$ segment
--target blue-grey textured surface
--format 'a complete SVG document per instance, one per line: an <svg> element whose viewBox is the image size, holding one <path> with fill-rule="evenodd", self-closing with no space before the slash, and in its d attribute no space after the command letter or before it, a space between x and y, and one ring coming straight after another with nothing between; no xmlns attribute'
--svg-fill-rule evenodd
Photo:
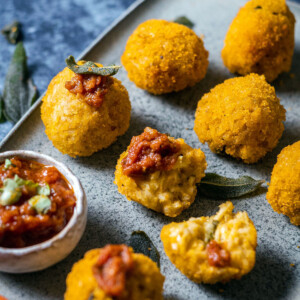
<svg viewBox="0 0 300 300"><path fill-rule="evenodd" d="M122 68L116 77L120 79L129 92L132 108L130 127L127 132L108 148L89 157L75 159L62 154L54 147L45 134L38 106L3 146L0 150L27 149L45 153L66 164L80 179L87 195L88 205L88 219L87 228L82 239L76 248L64 261L42 272L18 275L0 273L0 292L11 300L30 300L34 299L53 300L60 300L65 290L65 280L73 264L81 258L87 250L103 246L108 243L126 243L132 230L143 230L150 236L161 255L161 271L166 277L164 288L165 300L289 300L299 300L300 290L300 247L299 227L290 224L288 218L274 212L265 197L265 187L254 195L249 195L233 201L236 211L246 210L256 227L258 235L258 243L255 268L240 280L234 280L227 284L206 285L194 283L179 272L166 256L160 238L160 230L164 224L186 220L190 217L197 217L213 214L221 202L206 198L198 193L194 204L175 219L169 218L129 201L117 191L117 187L113 184L115 166L120 153L125 150L133 135L139 134L146 126L150 126L177 138L181 137L194 148L200 147L205 153L208 166L208 171L231 177L246 175L269 181L272 169L282 148L299 140L300 132L300 88L299 84L300 72L300 23L296 24L296 43L294 60L290 74L283 74L273 83L280 99L287 111L284 133L277 147L256 164L248 165L228 157L213 154L206 145L201 145L193 130L194 114L198 100L215 85L233 76L224 66L220 55L226 30L239 8L247 0L149 0L126 19L88 53L85 59L107 63L112 62L119 63L127 39L137 25L150 18L160 18L170 20L183 14L195 22L195 31L198 35L204 34L204 44L209 53L209 67L205 78L192 88L168 95L154 96L136 87L128 78L126 71ZM300 20L300 6L290 5L297 19Z"/></svg>
<svg viewBox="0 0 300 300"><path fill-rule="evenodd" d="M108 25L122 13L135 0L50 0L39 0L35 1L29 0L0 0L0 29L18 19L22 24L22 29L24 44L27 53L29 69L40 93L43 93L52 77L64 67L64 61L67 56L71 54L75 56L79 55ZM2 93L5 76L11 56L14 50L15 46L8 43L1 33L0 38L0 90ZM13 126L9 121L0 125L0 141L4 137Z"/></svg>

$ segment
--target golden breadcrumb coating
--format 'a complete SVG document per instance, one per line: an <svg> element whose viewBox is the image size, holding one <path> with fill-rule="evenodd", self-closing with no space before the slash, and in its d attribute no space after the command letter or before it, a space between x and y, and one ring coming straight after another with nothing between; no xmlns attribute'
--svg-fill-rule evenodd
<svg viewBox="0 0 300 300"><path fill-rule="evenodd" d="M46 134L56 148L64 154L67 154L73 157L80 156L89 156L98 151L109 146L115 141L117 137L124 134L128 129L130 120L131 106L127 91L120 81L112 77L113 82L104 98L103 105L99 108L95 108L86 103L82 94L74 94L65 88L65 82L70 80L76 74L68 68L66 68L54 77L50 83L47 91L42 101L41 114L42 119L46 128Z"/></svg>
<svg viewBox="0 0 300 300"><path fill-rule="evenodd" d="M251 271L255 264L256 249L257 243L257 235L255 227L246 212L239 212L235 214L232 211L235 206L229 201L220 205L220 210L215 216L209 217L192 218L187 221L179 223L173 223L163 226L161 233L161 239L163 243L166 254L174 265L185 275L190 279L198 283L204 283L213 284L217 282L226 282L232 279L239 279L244 275ZM228 266L220 267L209 265L206 247L211 240L214 240L230 253L230 263Z"/></svg>
<svg viewBox="0 0 300 300"><path fill-rule="evenodd" d="M187 87L191 87L204 78L208 65L208 53L204 47L203 42L195 33L194 31L187 27L176 23L163 20L148 20L138 26L128 40L121 61L128 73L129 78L139 87L155 94L169 93L175 91L179 91Z"/></svg>
<svg viewBox="0 0 300 300"><path fill-rule="evenodd" d="M277 162L274 167L272 173L270 185L266 197L268 201L272 207L276 212L281 213L288 216L292 224L300 226L300 140L292 145L285 147L278 156Z"/></svg>
<svg viewBox="0 0 300 300"><path fill-rule="evenodd" d="M222 56L225 66L233 73L238 73L244 75L251 73L265 74L266 79L271 82L281 73L290 71L294 49L294 31L295 19L284 0L252 0L242 7L230 26L224 41L224 47L222 51Z"/></svg>
<svg viewBox="0 0 300 300"><path fill-rule="evenodd" d="M197 191L196 184L204 177L207 164L204 153L199 149L194 149L185 143L183 139L175 139L169 136L169 139L178 142L181 148L176 162L171 170L165 171L156 171L141 177L134 178L124 175L121 162L128 155L128 150L122 153L116 167L115 178L115 183L118 187L119 192L127 197L127 199L135 201L151 209L164 214L170 217L176 217L184 210L188 208L194 201Z"/></svg>
<svg viewBox="0 0 300 300"><path fill-rule="evenodd" d="M264 77L256 74L251 74L244 77L240 77L229 79L213 88L209 93L205 94L199 102L196 112L194 129L199 139L203 143L207 143L213 152L224 152L236 158L240 158L246 163L255 163L276 146L284 130L285 110L276 96L275 89L266 82Z"/></svg>
<svg viewBox="0 0 300 300"><path fill-rule="evenodd" d="M123 300L162 300L164 277L160 272L155 262L143 254L139 254L133 253L134 268L126 280L126 284L124 292L118 299ZM98 260L100 249L93 249L86 253L83 259L74 264L71 271L67 277L66 282L67 288L64 297L65 300L89 300L91 295L93 300L112 300L114 299L107 295L98 285L92 271L92 268Z"/></svg>

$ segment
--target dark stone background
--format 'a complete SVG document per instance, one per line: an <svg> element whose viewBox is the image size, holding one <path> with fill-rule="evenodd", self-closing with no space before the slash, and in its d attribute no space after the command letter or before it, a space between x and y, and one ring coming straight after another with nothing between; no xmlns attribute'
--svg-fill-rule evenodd
<svg viewBox="0 0 300 300"><path fill-rule="evenodd" d="M22 30L24 45L27 53L29 70L40 93L44 92L52 77L60 71L65 65L64 59L71 54L76 57L114 20L132 4L135 0L37 0L0 0L0 28L3 28L6 24L10 24L14 20L19 20L22 24ZM11 56L14 50L15 46L8 43L2 35L0 35L0 90L2 93L5 76ZM0 125L0 140L2 140L12 127L11 123L7 122ZM293 0L299 3L300 0Z"/></svg>

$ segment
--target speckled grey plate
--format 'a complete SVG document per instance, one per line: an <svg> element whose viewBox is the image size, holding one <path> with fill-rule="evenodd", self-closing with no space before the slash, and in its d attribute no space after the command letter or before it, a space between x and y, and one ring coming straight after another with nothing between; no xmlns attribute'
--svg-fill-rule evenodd
<svg viewBox="0 0 300 300"><path fill-rule="evenodd" d="M227 28L239 9L245 2L240 0L147 0L101 38L85 53L83 58L100 62L106 64L119 62L127 39L137 25L150 18L160 18L170 20L184 14L196 23L195 30L197 34L205 34L204 44L210 53L209 57L210 63L206 77L195 87L176 94L171 94L164 96L153 96L137 88L128 79L125 70L121 70L117 75L129 91L133 109L131 123L128 132L107 149L87 158L73 159L60 153L47 138L40 117L40 110L38 104L29 117L25 117L2 145L1 151L20 149L34 150L51 156L67 165L80 179L86 192L89 207L87 229L80 243L70 256L60 263L42 272L23 275L14 275L0 274L0 292L11 300L20 299L62 299L65 288L65 279L74 262L80 259L87 250L103 246L107 243L125 243L133 230L144 230L153 240L161 254L161 271L166 276L165 289L165 299L179 300L220 299L300 299L300 248L300 228L290 224L288 218L274 212L265 199L265 190L261 190L257 195L233 201L237 210L246 210L256 226L258 234L257 262L252 272L239 281L233 281L225 285L218 284L213 286L195 284L182 275L170 262L165 255L159 235L162 226L172 221L181 221L193 217L213 214L221 202L207 199L198 194L194 204L179 217L172 219L146 209L136 203L127 201L124 196L120 195L113 183L115 165L120 154L129 143L132 136L141 133L145 126L150 126L176 137L182 137L193 147L201 147L206 154L209 171L229 176L249 175L259 179L269 180L276 157L282 148L300 139L300 7L294 4L289 4L298 21L296 25L296 46L292 70L294 77L285 74L279 77L274 83L278 95L287 110L287 119L284 132L278 146L259 163L249 166L226 157L221 157L211 153L207 147L200 144L193 130L194 114L197 102L203 94L219 83L232 76L223 65L220 55Z"/></svg>

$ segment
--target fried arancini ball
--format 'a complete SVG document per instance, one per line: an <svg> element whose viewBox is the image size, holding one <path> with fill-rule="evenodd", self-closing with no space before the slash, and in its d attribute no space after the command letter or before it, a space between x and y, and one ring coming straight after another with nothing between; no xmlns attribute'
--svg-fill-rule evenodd
<svg viewBox="0 0 300 300"><path fill-rule="evenodd" d="M289 217L292 224L300 226L300 140L292 145L285 147L278 156L277 162L274 167L272 173L270 185L266 197L268 201L272 207L276 212L281 213Z"/></svg>
<svg viewBox="0 0 300 300"><path fill-rule="evenodd" d="M285 110L276 96L275 89L266 82L264 77L256 74L251 74L244 77L240 77L229 79L213 88L209 93L205 94L199 102L196 112L194 129L200 141L203 143L207 142L210 148L214 152L224 152L236 158L240 158L246 163L254 163L256 162L275 147L284 130Z"/></svg>
<svg viewBox="0 0 300 300"><path fill-rule="evenodd" d="M126 300L162 300L164 277L161 273L155 262L143 254L135 254L130 247L133 263L133 269L125 276L125 287L123 290L121 295L116 298L113 296L109 295L99 286L93 269L99 259L100 251L106 248L107 246L104 248L91 250L86 253L83 259L74 264L71 271L67 277L66 282L67 287L64 297L65 300L111 300L115 299ZM104 271L107 272L107 276L114 276L110 282L116 283L119 279L117 276L121 273L111 271L109 275L109 269L115 267L113 260L108 266ZM108 245L113 247L119 245Z"/></svg>
<svg viewBox="0 0 300 300"><path fill-rule="evenodd" d="M116 78L110 77L111 83L100 107L95 107L87 103L87 96L70 92L65 86L66 82L70 81L74 77L75 73L68 68L66 68L54 77L50 83L42 104L41 111L41 116L45 126L45 131L48 137L56 148L64 154L67 154L73 157L80 156L89 156L98 151L109 146L115 141L117 137L125 133L129 126L130 118L131 106L127 90Z"/></svg>
<svg viewBox="0 0 300 300"><path fill-rule="evenodd" d="M270 82L277 78L280 73L290 71L294 49L294 29L295 19L284 0L253 0L248 2L245 6L241 8L238 14L232 22L226 35L222 52L223 61L226 67L233 73L238 73L242 75L253 73L264 74L266 78Z"/></svg>
<svg viewBox="0 0 300 300"><path fill-rule="evenodd" d="M204 47L203 42L195 33L194 31L187 27L176 23L163 20L149 20L140 24L129 38L126 45L125 51L122 56L121 61L128 73L129 78L139 87L153 94L161 94L179 91L192 86L204 78L208 65L208 53Z"/></svg>
<svg viewBox="0 0 300 300"><path fill-rule="evenodd" d="M226 282L232 279L239 279L244 275L251 271L255 264L256 249L257 243L257 235L255 227L253 223L249 218L246 212L232 213L234 205L229 201L220 205L219 211L215 216L209 217L192 218L187 221L179 223L173 223L163 226L161 233L161 238L166 254L174 265L185 275L190 279L198 283L204 283L213 284L217 282Z"/></svg>
<svg viewBox="0 0 300 300"><path fill-rule="evenodd" d="M115 178L115 183L118 187L119 192L127 197L128 200L132 200L138 202L146 207L171 217L176 217L193 203L197 192L196 184L200 182L203 177L207 165L204 153L199 149L194 149L185 143L183 139L176 139L159 133L155 130L147 127L142 135L133 138L130 145L125 152L122 153L116 167ZM135 174L129 175L124 174L124 163L135 146L140 152L132 153L138 158L134 166L138 166L141 161L149 164L149 160L154 163L160 159L168 159L168 155L169 150L160 146L164 143L159 143L159 138L166 137L165 145L169 141L171 145L176 145L176 159L172 160L172 166L168 165L168 169L158 169L156 164L152 169L143 166L141 170L145 173L135 176ZM152 136L148 140L137 143L135 139L140 137L149 132L160 135L156 139ZM158 147L159 151L151 151L154 147ZM156 157L161 154L160 158ZM142 156L141 160L138 159ZM143 142L148 144L142 144Z"/></svg>

